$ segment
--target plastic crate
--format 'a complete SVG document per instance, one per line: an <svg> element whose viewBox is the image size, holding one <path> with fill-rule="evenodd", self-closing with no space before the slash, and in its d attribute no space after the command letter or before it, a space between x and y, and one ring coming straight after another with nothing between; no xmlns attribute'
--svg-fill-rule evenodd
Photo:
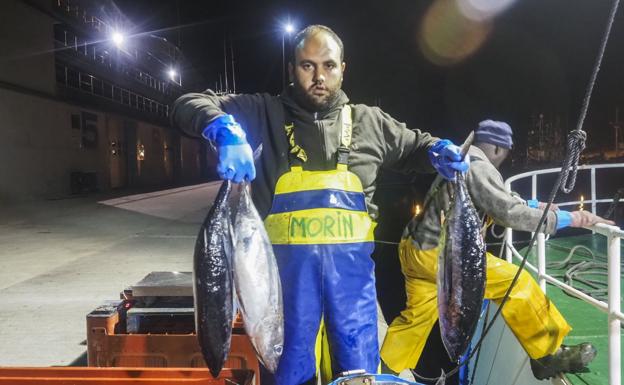
<svg viewBox="0 0 624 385"><path fill-rule="evenodd" d="M105 368L53 367L47 368L8 367L0 369L0 385L112 385L179 385L191 383L195 385L251 385L254 374L251 370L237 369L224 369L217 378L213 378L206 369L141 368Z"/></svg>
<svg viewBox="0 0 624 385"><path fill-rule="evenodd" d="M121 326L123 316L124 302L117 305L100 307L87 316L87 350L89 367L124 367L201 368L206 367L197 338L195 334L126 334ZM234 328L229 356L225 363L224 368L252 370L255 375L254 383L260 385L259 363L252 345L248 337L241 328Z"/></svg>

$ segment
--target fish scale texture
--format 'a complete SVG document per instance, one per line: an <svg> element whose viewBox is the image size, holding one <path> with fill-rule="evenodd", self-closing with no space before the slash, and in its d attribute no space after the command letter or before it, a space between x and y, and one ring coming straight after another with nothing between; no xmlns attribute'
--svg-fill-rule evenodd
<svg viewBox="0 0 624 385"><path fill-rule="evenodd" d="M452 193L452 199L450 209L446 214L442 238L441 253L439 257L438 282L438 303L442 340L451 360L457 362L461 356L466 350L474 333L481 310L485 288L486 274L486 248L481 232L481 222L477 212L468 194L463 176L458 174L455 181L449 183Z"/></svg>
<svg viewBox="0 0 624 385"><path fill-rule="evenodd" d="M193 272L194 292L195 318L198 341L204 358L211 373L214 377L218 376L224 364L230 349L233 317L233 282L231 270L232 237L230 215L228 200L232 184L228 181L224 181L212 206L200 229L195 247Z"/></svg>
<svg viewBox="0 0 624 385"><path fill-rule="evenodd" d="M264 366L272 373L276 370L282 353L284 336L283 304L280 278L276 259L262 220L253 204L245 183L241 193L235 220L236 238L236 244L233 255L234 275L235 285L239 307L243 317L245 329L259 358Z"/></svg>

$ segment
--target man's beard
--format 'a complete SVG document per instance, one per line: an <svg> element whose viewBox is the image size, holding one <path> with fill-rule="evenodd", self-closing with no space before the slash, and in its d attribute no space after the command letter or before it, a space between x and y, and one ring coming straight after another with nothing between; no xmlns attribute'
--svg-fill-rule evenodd
<svg viewBox="0 0 624 385"><path fill-rule="evenodd" d="M316 99L311 95L302 87L298 81L293 82L294 95L296 102L302 106L305 109L311 112L324 111L330 108L335 102L338 98L340 89L340 86L335 89L327 89L328 93L326 97L321 100Z"/></svg>

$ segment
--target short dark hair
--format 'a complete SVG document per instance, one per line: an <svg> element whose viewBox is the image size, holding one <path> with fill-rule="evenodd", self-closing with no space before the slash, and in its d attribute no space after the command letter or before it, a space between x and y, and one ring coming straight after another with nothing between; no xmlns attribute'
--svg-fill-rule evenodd
<svg viewBox="0 0 624 385"><path fill-rule="evenodd" d="M323 32L328 33L331 37L338 45L340 49L340 58L342 62L344 59L344 47L341 39L333 30L326 26L317 24L308 26L296 34L292 42L292 56L291 61L294 61L297 48L302 42L304 40L310 36L314 35L318 33Z"/></svg>

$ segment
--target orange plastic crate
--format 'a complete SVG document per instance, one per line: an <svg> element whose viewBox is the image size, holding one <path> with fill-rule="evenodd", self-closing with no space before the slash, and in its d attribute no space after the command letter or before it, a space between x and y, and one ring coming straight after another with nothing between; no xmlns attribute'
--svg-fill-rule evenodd
<svg viewBox="0 0 624 385"><path fill-rule="evenodd" d="M195 334L134 334L116 333L115 329L120 320L118 311L107 315L87 316L87 343L88 367L121 367L202 368L206 366ZM241 328L234 328L231 345L230 353L223 367L234 369L251 369L255 375L255 384L260 385L259 363L252 345L248 337ZM235 322L235 326L243 326Z"/></svg>
<svg viewBox="0 0 624 385"><path fill-rule="evenodd" d="M207 369L140 368L105 368L53 367L47 368L8 367L0 369L0 385L113 385L181 385L185 384L202 385L251 385L254 374L251 370L235 369L224 369L216 379L211 376Z"/></svg>

